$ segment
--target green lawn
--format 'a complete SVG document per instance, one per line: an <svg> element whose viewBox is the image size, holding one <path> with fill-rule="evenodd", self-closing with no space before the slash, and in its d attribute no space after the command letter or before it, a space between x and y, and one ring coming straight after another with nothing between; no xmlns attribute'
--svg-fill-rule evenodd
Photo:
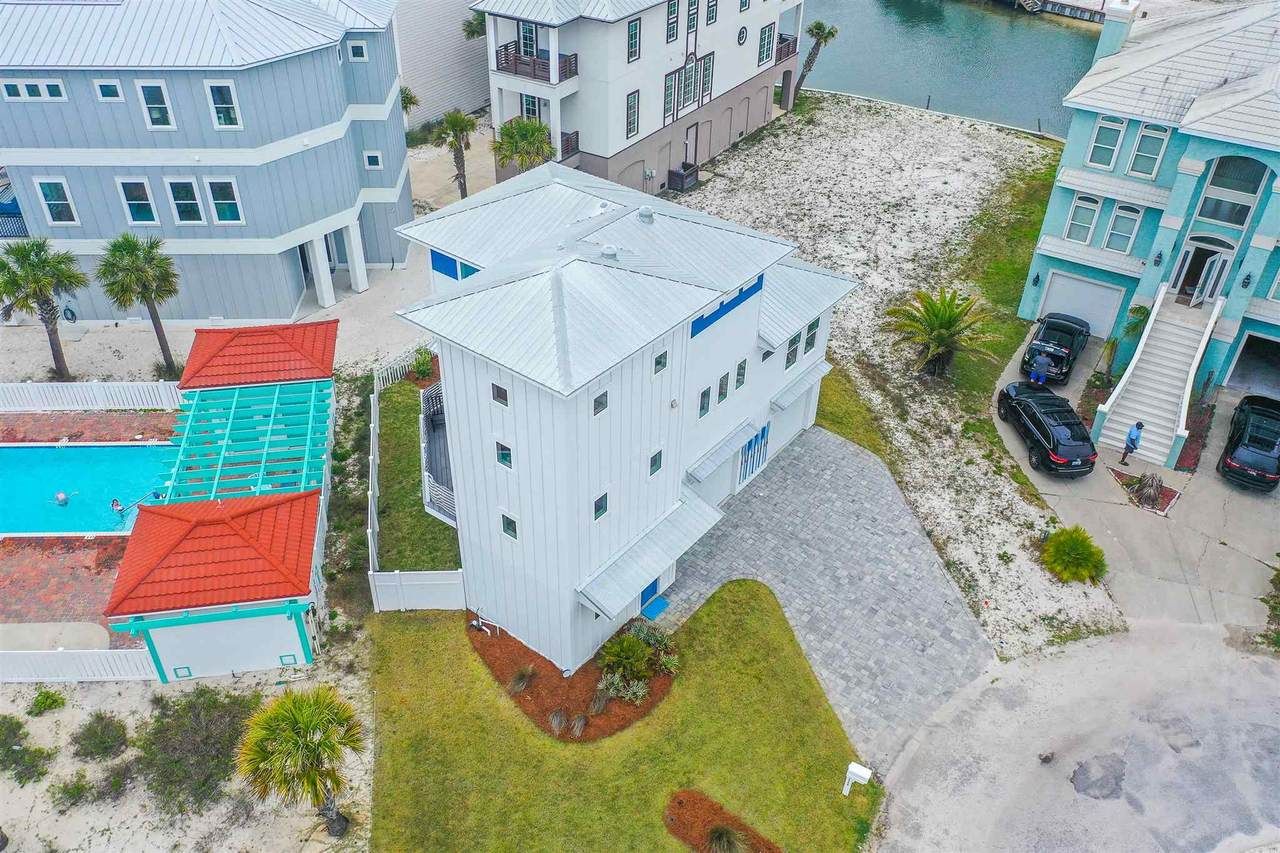
<svg viewBox="0 0 1280 853"><path fill-rule="evenodd" d="M815 424L866 448L887 462L891 459L888 443L872 410L860 396L848 372L841 367L833 365L832 369L822 381Z"/></svg>
<svg viewBox="0 0 1280 853"><path fill-rule="evenodd" d="M455 569L461 566L456 530L426 513L423 508L419 440L419 388L406 380L387 387L380 396L379 485L379 524L378 557L380 570L439 569Z"/></svg>
<svg viewBox="0 0 1280 853"><path fill-rule="evenodd" d="M685 787L699 788L788 850L851 850L865 839L883 794L879 786L857 788L849 799L839 795L846 767L856 757L771 592L758 582L738 581L723 586L677 633L683 669L667 698L647 717L617 735L589 744L560 743L541 732L513 705L468 644L461 614L435 612L384 613L371 618L373 688L378 748L375 760L372 848L377 851L428 850L684 850L665 829L661 818L670 793Z"/></svg>

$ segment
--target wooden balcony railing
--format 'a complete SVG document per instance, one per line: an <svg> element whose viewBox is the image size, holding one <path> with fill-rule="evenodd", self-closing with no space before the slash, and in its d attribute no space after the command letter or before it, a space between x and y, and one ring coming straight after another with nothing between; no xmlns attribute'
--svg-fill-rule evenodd
<svg viewBox="0 0 1280 853"><path fill-rule="evenodd" d="M496 66L498 71L550 83L550 60L541 56L526 56L521 54L516 41L511 41L500 46L496 51ZM559 80L563 81L578 75L578 58L575 54L559 54Z"/></svg>
<svg viewBox="0 0 1280 853"><path fill-rule="evenodd" d="M561 138L560 155L561 159L565 159L579 152L579 132L576 130L570 133L560 133Z"/></svg>
<svg viewBox="0 0 1280 853"><path fill-rule="evenodd" d="M798 48L798 37L795 35L779 34L778 39L775 56L775 62L781 62L791 57L796 55Z"/></svg>

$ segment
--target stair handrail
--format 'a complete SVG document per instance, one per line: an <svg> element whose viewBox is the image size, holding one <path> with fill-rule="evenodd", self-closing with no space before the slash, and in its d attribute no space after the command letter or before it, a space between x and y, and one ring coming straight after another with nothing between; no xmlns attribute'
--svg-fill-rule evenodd
<svg viewBox="0 0 1280 853"><path fill-rule="evenodd" d="M1210 318L1203 332L1189 369L1181 402L1181 413L1179 425L1175 433L1175 444L1179 436L1185 440L1189 433L1187 426L1187 419L1190 402L1199 365L1226 301L1226 297L1219 297L1215 302Z"/></svg>
<svg viewBox="0 0 1280 853"><path fill-rule="evenodd" d="M1098 406L1097 412L1105 418L1109 417L1111 409L1116 404L1134 372L1150 335L1155 326L1155 322L1163 304L1169 288L1167 280L1160 284L1156 300L1153 305L1139 342L1121 378L1106 401Z"/></svg>

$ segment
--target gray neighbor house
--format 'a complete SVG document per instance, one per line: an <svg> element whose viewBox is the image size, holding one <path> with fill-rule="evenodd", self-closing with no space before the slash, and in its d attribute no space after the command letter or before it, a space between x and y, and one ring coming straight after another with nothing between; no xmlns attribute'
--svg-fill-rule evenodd
<svg viewBox="0 0 1280 853"><path fill-rule="evenodd" d="M408 244L393 231L412 217L391 0L0 0L0 242L25 236L48 237L57 249L72 251L91 276L107 241L125 231L162 237L182 276L181 294L162 309L170 319L237 321L286 319L335 301L335 287L368 288L368 269L403 264ZM82 320L125 320L96 285L78 293L68 307Z"/></svg>

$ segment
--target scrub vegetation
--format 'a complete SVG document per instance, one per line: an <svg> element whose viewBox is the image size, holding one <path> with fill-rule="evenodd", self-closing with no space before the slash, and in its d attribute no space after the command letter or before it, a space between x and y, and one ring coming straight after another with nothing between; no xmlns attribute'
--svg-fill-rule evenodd
<svg viewBox="0 0 1280 853"><path fill-rule="evenodd" d="M370 416L369 399L372 392L372 377L368 374L337 374L335 378L335 414L337 419L331 454L332 478L328 511L329 526L325 546L325 562L326 596L330 604L340 608L351 619L360 619L373 608L368 583L367 504L369 435Z"/></svg>
<svg viewBox="0 0 1280 853"><path fill-rule="evenodd" d="M499 849L517 839L524 850L596 849L685 850L665 829L663 814L676 790L696 787L785 849L850 850L864 842L883 794L879 785L857 786L847 799L839 794L844 770L856 756L770 590L755 581L736 581L722 587L672 638L681 650L682 670L665 701L626 730L592 743L563 743L548 736L523 714L470 646L461 613L383 613L371 618L373 698L379 743L375 765L372 850Z"/></svg>
<svg viewBox="0 0 1280 853"><path fill-rule="evenodd" d="M1092 539L1090 535L1083 527L1077 525L1056 530L1045 538L1042 548L1041 555L1046 569L1061 581L1066 582L1078 581L1096 583L1105 575L1107 568L1104 552Z"/></svg>

